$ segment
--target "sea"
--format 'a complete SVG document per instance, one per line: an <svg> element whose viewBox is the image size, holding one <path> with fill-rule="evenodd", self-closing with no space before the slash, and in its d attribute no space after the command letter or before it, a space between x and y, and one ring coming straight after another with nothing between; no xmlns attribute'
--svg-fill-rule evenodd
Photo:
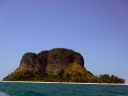
<svg viewBox="0 0 128 96"><path fill-rule="evenodd" d="M106 84L90 83L69 83L49 82L0 82L0 92L6 93L7 95L12 96L128 96L128 85L122 84Z"/></svg>

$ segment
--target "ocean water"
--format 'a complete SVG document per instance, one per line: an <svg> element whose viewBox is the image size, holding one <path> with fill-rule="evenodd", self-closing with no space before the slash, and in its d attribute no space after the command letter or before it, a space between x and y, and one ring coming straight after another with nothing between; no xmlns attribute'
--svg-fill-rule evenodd
<svg viewBox="0 0 128 96"><path fill-rule="evenodd" d="M76 84L66 83L68 84L64 83L36 83L32 82L34 83L22 82L0 82L0 91L1 91L9 95L10 96L128 96L128 85L120 85L104 84Z"/></svg>

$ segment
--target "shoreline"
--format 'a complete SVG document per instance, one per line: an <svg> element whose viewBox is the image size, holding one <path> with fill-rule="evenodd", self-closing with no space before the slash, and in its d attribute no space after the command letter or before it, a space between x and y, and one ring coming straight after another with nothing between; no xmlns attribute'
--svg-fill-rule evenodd
<svg viewBox="0 0 128 96"><path fill-rule="evenodd" d="M48 82L34 81L0 81L1 82L13 82L26 83L55 83L59 84L57 83L62 84L95 84L108 85L128 85L128 84L114 83L84 83L70 82Z"/></svg>

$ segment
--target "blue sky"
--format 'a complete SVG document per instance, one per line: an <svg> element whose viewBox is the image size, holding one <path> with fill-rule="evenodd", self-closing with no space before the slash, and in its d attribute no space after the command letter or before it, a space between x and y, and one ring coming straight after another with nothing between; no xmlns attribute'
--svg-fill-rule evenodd
<svg viewBox="0 0 128 96"><path fill-rule="evenodd" d="M0 71L0 81L6 76L12 72L19 67L20 61L23 55L27 52L33 52L38 53L44 50L50 50L53 48L68 48L80 53L83 57L85 62L85 68L90 71L95 75L105 74L114 75L125 79L127 84L128 84L128 36L128 1L126 0L37 0L6 0L1 0L0 3L0 66L1 64Z"/></svg>

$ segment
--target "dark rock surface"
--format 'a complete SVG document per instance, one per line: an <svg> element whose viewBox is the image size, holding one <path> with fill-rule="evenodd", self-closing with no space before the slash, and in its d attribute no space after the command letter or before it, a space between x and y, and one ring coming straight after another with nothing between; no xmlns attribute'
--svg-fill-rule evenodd
<svg viewBox="0 0 128 96"><path fill-rule="evenodd" d="M63 48L54 48L54 49L47 51L42 51L36 55L35 53L28 53L24 54L20 63L20 67L18 68L34 68L35 70L48 72L51 73L57 73L63 69L67 69L70 65L71 64L73 63L78 64L84 67L84 60L80 53L78 53L72 50Z"/></svg>
<svg viewBox="0 0 128 96"><path fill-rule="evenodd" d="M48 58L49 51L41 51L41 52L37 54L37 57L35 61L36 61L34 65L34 69L37 70L42 71L46 71L47 66Z"/></svg>
<svg viewBox="0 0 128 96"><path fill-rule="evenodd" d="M20 67L18 68L34 68L35 58L36 60L37 56L35 53L27 52L29 53L25 53L22 57L21 61L20 62Z"/></svg>

